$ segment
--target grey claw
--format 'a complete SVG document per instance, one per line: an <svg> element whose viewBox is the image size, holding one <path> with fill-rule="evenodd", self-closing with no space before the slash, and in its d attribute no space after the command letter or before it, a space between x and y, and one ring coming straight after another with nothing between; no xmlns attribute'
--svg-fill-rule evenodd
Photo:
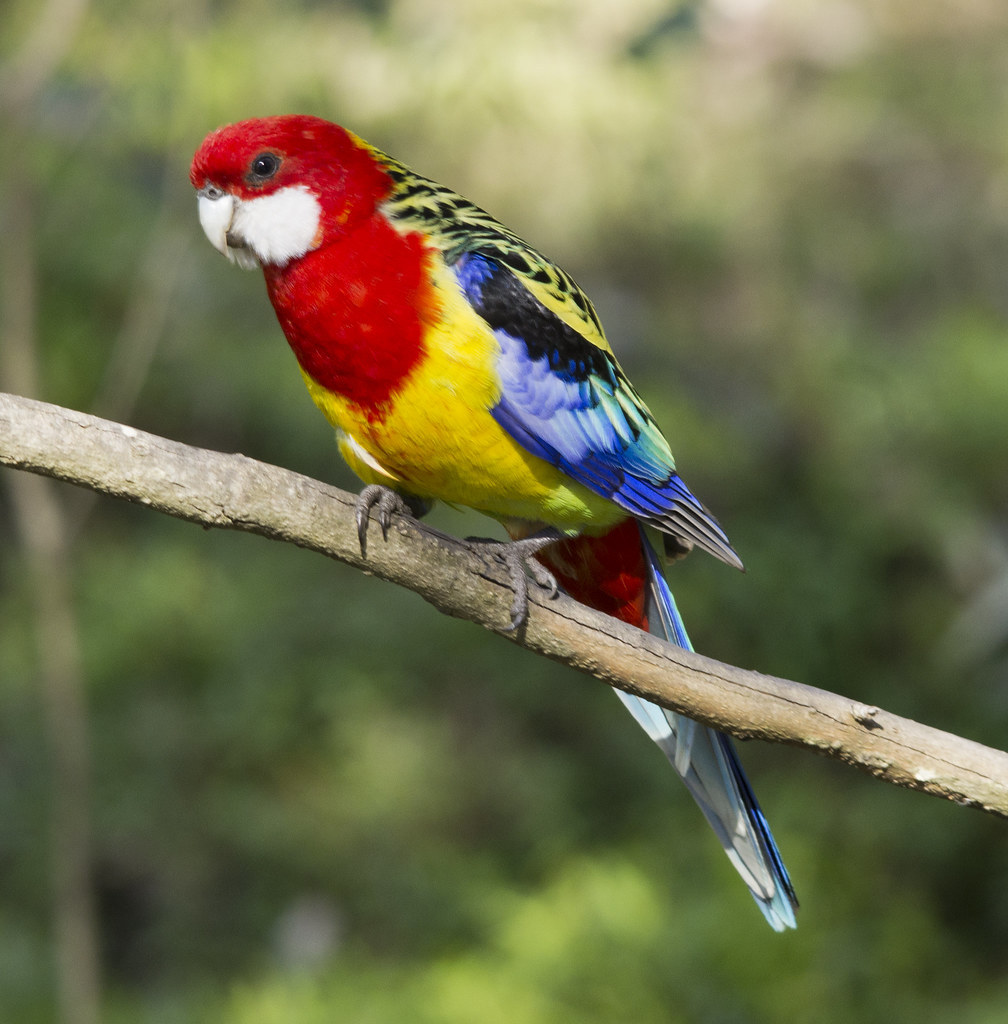
<svg viewBox="0 0 1008 1024"><path fill-rule="evenodd" d="M504 560L511 574L511 578L514 594L510 612L510 622L504 631L508 633L515 632L524 626L528 620L529 598L528 579L525 569L525 560L519 556L505 555Z"/></svg>
<svg viewBox="0 0 1008 1024"><path fill-rule="evenodd" d="M358 496L356 504L356 523L362 557L366 557L366 543L371 510L377 509L376 517L381 528L383 539L387 540L392 514L411 515L412 511L395 491L378 484L371 484L363 488Z"/></svg>
<svg viewBox="0 0 1008 1024"><path fill-rule="evenodd" d="M557 596L559 589L555 576L534 557L535 553L559 538L559 534L551 531L515 541L502 542L479 539L469 541L474 550L488 553L504 564L508 571L514 595L510 613L510 623L502 631L510 634L522 628L527 623L529 604L529 590L528 577L531 576L535 583L547 591L551 599Z"/></svg>

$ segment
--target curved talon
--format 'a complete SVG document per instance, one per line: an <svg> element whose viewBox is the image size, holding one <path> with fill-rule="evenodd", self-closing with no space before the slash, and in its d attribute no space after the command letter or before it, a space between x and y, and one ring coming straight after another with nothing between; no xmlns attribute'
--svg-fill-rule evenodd
<svg viewBox="0 0 1008 1024"><path fill-rule="evenodd" d="M362 557L366 557L366 549L367 533L372 509L377 509L376 517L381 528L383 539L387 540L388 529L391 524L392 514L412 515L413 511L398 493L387 487L374 483L363 488L358 496L356 504L356 518L358 538L360 545Z"/></svg>
<svg viewBox="0 0 1008 1024"><path fill-rule="evenodd" d="M503 632L514 632L524 626L528 619L529 591L528 580L530 575L537 585L548 591L551 599L557 596L559 589L555 576L534 557L537 552L560 538L559 533L553 530L546 530L538 534L515 541L497 541L478 538L469 540L470 547L477 552L488 554L504 564L509 574L514 596L510 612L510 622Z"/></svg>
<svg viewBox="0 0 1008 1024"><path fill-rule="evenodd" d="M505 628L505 632L515 632L527 622L529 597L528 590L528 577L526 571L526 566L529 560L523 557L520 552L513 551L512 546L507 545L501 557L510 573L514 596L510 611L510 624Z"/></svg>

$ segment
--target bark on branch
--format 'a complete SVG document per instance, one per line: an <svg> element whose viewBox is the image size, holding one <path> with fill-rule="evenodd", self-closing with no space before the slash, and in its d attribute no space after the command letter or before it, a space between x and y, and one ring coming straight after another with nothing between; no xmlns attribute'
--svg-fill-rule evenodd
<svg viewBox="0 0 1008 1024"><path fill-rule="evenodd" d="M354 518L354 496L310 478L238 455L195 448L96 417L12 395L0 394L0 463L64 480L210 527L244 530L311 549L416 592L442 611L501 633L509 620L511 595L504 572L474 555L456 540L408 520L395 520L386 542L373 523L366 558L359 549ZM533 593L527 627L512 641L741 738L756 738L802 746L860 768L883 780L1008 817L1008 754L821 689L726 665L679 649L562 597L552 600Z"/></svg>

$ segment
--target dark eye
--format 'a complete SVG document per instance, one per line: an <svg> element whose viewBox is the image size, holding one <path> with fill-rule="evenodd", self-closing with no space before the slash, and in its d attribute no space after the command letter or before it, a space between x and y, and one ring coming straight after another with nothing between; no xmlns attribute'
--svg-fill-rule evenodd
<svg viewBox="0 0 1008 1024"><path fill-rule="evenodd" d="M250 167L250 178L255 182L262 182L274 177L280 166L280 158L271 152L265 152L256 156L252 161Z"/></svg>

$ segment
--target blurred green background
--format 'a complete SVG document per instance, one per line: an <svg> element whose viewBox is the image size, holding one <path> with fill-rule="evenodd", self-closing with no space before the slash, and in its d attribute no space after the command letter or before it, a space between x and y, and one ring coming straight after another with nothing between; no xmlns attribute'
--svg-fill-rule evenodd
<svg viewBox="0 0 1008 1024"><path fill-rule="evenodd" d="M326 115L480 203L566 267L592 295L622 361L668 434L686 480L721 519L749 568L743 577L700 555L673 570L672 583L699 651L728 662L799 679L1002 748L1008 728L1008 8L998 0L708 0L513 0L505 5L399 0L317 3L12 0L0 15L0 74L3 328L0 384L197 445L241 452L352 488L325 423L310 403L257 277L232 268L204 242L186 177L189 157L210 128L243 117L297 111ZM1002 1022L1008 1019L1008 865L1005 822L889 786L796 749L749 744L741 751L803 901L797 933L772 935L673 772L604 687L430 609L418 598L286 545L210 531L8 471L0 475L0 1013L2 1021L429 1024L584 1022ZM433 522L462 534L487 530L477 518L440 514Z"/></svg>

